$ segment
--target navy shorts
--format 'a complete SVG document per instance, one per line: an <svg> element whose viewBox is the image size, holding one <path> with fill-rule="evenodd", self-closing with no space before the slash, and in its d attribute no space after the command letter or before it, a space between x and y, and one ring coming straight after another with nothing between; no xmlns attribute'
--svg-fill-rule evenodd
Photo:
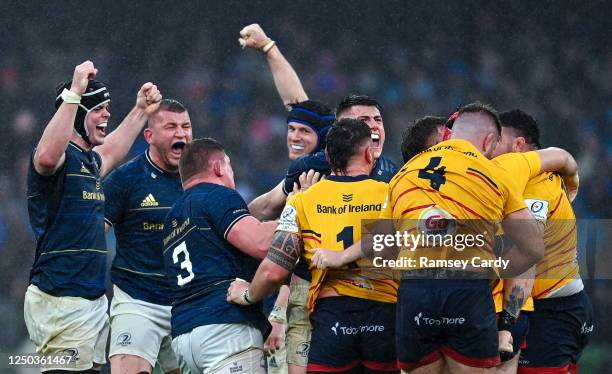
<svg viewBox="0 0 612 374"><path fill-rule="evenodd" d="M512 356L509 356L507 360L502 359L502 361L506 361L510 360L519 353L520 350L526 348L526 338L529 328L529 318L530 312L521 311L517 320L511 332L513 340L513 349Z"/></svg>
<svg viewBox="0 0 612 374"><path fill-rule="evenodd" d="M395 347L393 343L395 335L395 304L378 302L359 298L339 296L320 299L311 317L313 329L307 369L308 373L399 373L397 366Z"/></svg>
<svg viewBox="0 0 612 374"><path fill-rule="evenodd" d="M541 299L534 300L534 311L530 316L530 327L527 337L526 348L522 350L519 362L519 373L523 374L540 373L546 367L546 373L558 373L577 372L577 363L584 348L587 344L593 329L593 310L589 297L582 291L574 295L566 297Z"/></svg>
<svg viewBox="0 0 612 374"><path fill-rule="evenodd" d="M398 296L396 344L400 369L408 371L430 364L440 359L443 355L467 366L488 368L498 365L500 361L498 349L498 332L494 304L488 280L408 279L401 282Z"/></svg>

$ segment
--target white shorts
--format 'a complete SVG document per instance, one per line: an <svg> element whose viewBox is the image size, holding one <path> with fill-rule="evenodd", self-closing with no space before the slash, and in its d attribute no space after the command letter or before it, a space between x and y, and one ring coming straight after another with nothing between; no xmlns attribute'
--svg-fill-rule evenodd
<svg viewBox="0 0 612 374"><path fill-rule="evenodd" d="M30 285L26 292L24 302L24 318L30 338L36 346L36 352L40 355L48 355L59 354L71 356L76 360L75 364L67 367L46 367L41 371L57 370L81 371L91 369L95 364L106 364L105 351L109 330L109 319L107 313L108 301L105 295L95 300L90 300L78 297L58 297L47 294L34 285Z"/></svg>
<svg viewBox="0 0 612 374"><path fill-rule="evenodd" d="M290 285L290 292L287 310L287 315L286 350L287 364L297 366L306 367L308 362L308 357L310 345L312 329L307 308L308 291L310 282L294 275Z"/></svg>
<svg viewBox="0 0 612 374"><path fill-rule="evenodd" d="M182 372L209 374L266 374L265 358L263 352L263 340L260 331L247 324L212 324L198 327L173 339L172 346L178 357Z"/></svg>
<svg viewBox="0 0 612 374"><path fill-rule="evenodd" d="M110 313L111 331L109 357L120 354L133 355L143 358L154 368L157 361L164 373L178 368L178 361L172 349L171 326L171 306L158 305L133 298L115 285L113 289L114 294L111 302Z"/></svg>

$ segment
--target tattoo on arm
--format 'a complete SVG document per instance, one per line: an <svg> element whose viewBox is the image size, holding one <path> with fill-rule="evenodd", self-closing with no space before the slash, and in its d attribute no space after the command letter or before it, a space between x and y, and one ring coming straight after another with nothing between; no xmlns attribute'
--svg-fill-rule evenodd
<svg viewBox="0 0 612 374"><path fill-rule="evenodd" d="M302 248L303 244L300 237L296 234L283 231L277 231L274 235L271 245L266 258L276 264L288 271L293 272L302 252Z"/></svg>
<svg viewBox="0 0 612 374"><path fill-rule="evenodd" d="M525 299L525 293L522 287L518 285L514 285L508 298L504 300L504 309L508 312L514 316L517 316L520 310L523 306Z"/></svg>

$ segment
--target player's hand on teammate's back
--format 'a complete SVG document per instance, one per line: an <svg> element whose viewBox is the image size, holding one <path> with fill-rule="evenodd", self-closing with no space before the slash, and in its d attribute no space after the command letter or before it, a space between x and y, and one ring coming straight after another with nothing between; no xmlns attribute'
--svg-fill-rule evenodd
<svg viewBox="0 0 612 374"><path fill-rule="evenodd" d="M246 48L247 47L255 49L261 49L272 40L265 34L265 33L259 24L252 24L243 28L240 32L240 37L238 40L242 48Z"/></svg>
<svg viewBox="0 0 612 374"><path fill-rule="evenodd" d="M285 324L281 322L270 321L271 326L272 324L272 329L269 335L264 344L264 353L267 355L275 354L276 350L283 346L285 338Z"/></svg>
<svg viewBox="0 0 612 374"><path fill-rule="evenodd" d="M89 80L94 79L97 74L98 70L94 66L93 61L88 60L76 66L74 72L71 86L70 91L79 95L84 94L88 86Z"/></svg>
<svg viewBox="0 0 612 374"><path fill-rule="evenodd" d="M330 268L339 268L346 265L345 260L344 251L335 251L324 249L315 249L312 259L313 264L315 264L318 269L323 270Z"/></svg>
<svg viewBox="0 0 612 374"><path fill-rule="evenodd" d="M156 111L158 108L162 99L162 96L156 85L150 82L147 82L142 86L137 95L136 106L144 110L149 115Z"/></svg>
<svg viewBox="0 0 612 374"><path fill-rule="evenodd" d="M228 288L226 302L230 303L242 305L250 305L246 301L243 296L244 291L249 287L250 283L244 280L238 278L232 282Z"/></svg>
<svg viewBox="0 0 612 374"><path fill-rule="evenodd" d="M320 181L325 179L325 175L315 171L314 169L310 169L307 173L302 173L299 178L300 186L300 191L303 192L305 191L313 185Z"/></svg>

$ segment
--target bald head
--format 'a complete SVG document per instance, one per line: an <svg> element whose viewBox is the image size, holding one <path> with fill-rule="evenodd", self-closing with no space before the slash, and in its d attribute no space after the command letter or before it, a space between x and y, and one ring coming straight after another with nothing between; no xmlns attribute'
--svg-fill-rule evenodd
<svg viewBox="0 0 612 374"><path fill-rule="evenodd" d="M473 103L459 109L459 115L454 121L452 127L453 133L451 139L461 139L469 141L477 148L488 158L492 158L497 143L501 134L499 117L496 110L487 104L477 103Z"/></svg>

